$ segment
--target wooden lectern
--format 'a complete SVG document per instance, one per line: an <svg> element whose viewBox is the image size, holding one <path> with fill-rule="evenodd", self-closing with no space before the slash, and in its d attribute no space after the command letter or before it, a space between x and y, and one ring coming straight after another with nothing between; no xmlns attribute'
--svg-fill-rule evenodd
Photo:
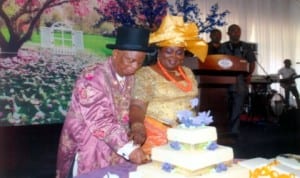
<svg viewBox="0 0 300 178"><path fill-rule="evenodd" d="M196 76L199 76L200 100L200 111L211 110L211 113L214 118L214 124L219 132L226 132L228 127L229 123L228 113L227 88L230 84L234 84L236 80L236 76L240 74L245 74L249 72L249 63L244 59L235 56L227 55L208 55L204 63L200 62L199 63L198 69L194 69L193 71Z"/></svg>

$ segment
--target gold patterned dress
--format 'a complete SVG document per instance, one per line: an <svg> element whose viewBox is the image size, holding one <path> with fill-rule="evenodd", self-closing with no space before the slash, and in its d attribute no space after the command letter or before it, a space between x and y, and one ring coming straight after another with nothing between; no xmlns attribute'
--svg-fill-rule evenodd
<svg viewBox="0 0 300 178"><path fill-rule="evenodd" d="M145 124L147 132L147 138L145 143L143 146L145 152L149 154L152 147L167 143L166 134L166 128L176 125L176 115L178 111L183 110L191 110L190 100L198 96L198 91L197 82L191 70L186 67L182 67L185 73L192 83L192 87L191 91L186 92L177 87L175 84L168 80L148 66L147 66L140 69L135 75L135 84L132 95L134 99L140 100L148 104L146 113ZM180 81L184 86L186 84L184 80Z"/></svg>

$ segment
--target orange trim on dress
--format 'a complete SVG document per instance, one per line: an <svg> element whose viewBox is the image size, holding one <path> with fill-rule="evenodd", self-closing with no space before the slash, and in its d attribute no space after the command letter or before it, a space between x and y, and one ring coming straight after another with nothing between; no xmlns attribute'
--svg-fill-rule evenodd
<svg viewBox="0 0 300 178"><path fill-rule="evenodd" d="M150 117L146 116L145 121L144 119L144 124L146 128L147 137L145 142L142 147L143 150L147 155L151 155L151 149L155 146L159 146L167 143L167 130L169 127L158 121Z"/></svg>

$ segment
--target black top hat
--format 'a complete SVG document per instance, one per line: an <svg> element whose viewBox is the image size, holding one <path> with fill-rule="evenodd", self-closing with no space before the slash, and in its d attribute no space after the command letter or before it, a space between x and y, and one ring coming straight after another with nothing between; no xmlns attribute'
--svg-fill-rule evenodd
<svg viewBox="0 0 300 178"><path fill-rule="evenodd" d="M150 31L146 29L140 28L128 27L122 26L124 27L119 27L117 30L116 44L107 44L106 47L110 49L130 50L148 52L152 52L154 49L148 46L149 37Z"/></svg>

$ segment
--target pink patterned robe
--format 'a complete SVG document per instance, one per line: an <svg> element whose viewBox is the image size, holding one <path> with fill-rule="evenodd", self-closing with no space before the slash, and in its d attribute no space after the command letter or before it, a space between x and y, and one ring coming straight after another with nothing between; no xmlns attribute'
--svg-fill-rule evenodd
<svg viewBox="0 0 300 178"><path fill-rule="evenodd" d="M99 168L105 167L127 161L115 152L128 142L128 117L130 96L134 81L132 76L126 77L125 83L123 87L118 82L111 64L111 58L103 63L99 63L90 68L85 70L80 76L76 82L72 96L69 110L66 117L62 131L58 150L57 163L57 168L56 172L58 178L65 178L68 174L71 168L76 152L78 156L78 175Z"/></svg>

